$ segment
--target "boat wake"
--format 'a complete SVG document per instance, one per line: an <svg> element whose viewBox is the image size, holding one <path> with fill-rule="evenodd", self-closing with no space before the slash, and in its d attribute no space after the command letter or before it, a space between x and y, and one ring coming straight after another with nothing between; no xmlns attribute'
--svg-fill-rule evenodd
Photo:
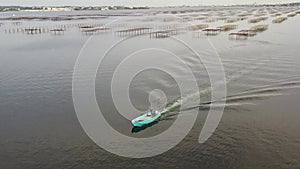
<svg viewBox="0 0 300 169"><path fill-rule="evenodd" d="M274 81L270 84L247 90L228 96L225 98L216 99L212 101L204 102L197 105L191 106L187 108L183 108L182 111L186 110L193 109L197 108L201 110L207 110L211 108L217 108L223 106L223 102L225 101L225 105L227 108L231 108L244 105L253 105L254 103L253 102L257 100L261 100L282 95L286 95L284 93L285 90L300 88L300 79L299 75L295 76L292 76L286 79L285 79L278 81ZM161 120L168 120L176 118L178 114L178 112L181 107L182 103L184 100L188 100L188 98L186 99L179 99L173 103L168 105L167 106L163 111L162 109L162 116Z"/></svg>

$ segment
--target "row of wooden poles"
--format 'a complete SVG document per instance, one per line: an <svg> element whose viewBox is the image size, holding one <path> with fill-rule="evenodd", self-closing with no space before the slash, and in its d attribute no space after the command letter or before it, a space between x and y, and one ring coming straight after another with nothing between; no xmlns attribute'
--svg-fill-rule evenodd
<svg viewBox="0 0 300 169"><path fill-rule="evenodd" d="M30 27L26 28L15 28L5 29L5 33L9 33L11 34L15 33L32 34L39 34L52 32L50 33L54 34L63 34L65 30L66 29L59 27L61 28L51 28L51 29L43 27Z"/></svg>
<svg viewBox="0 0 300 169"><path fill-rule="evenodd" d="M217 35L221 32L223 32L233 30L238 28L238 26L236 25L225 25L214 28L208 28L207 29L208 25L202 24L199 25L195 25L190 27L191 28L189 29L194 31L193 34L194 37L199 37L200 35L213 36ZM265 31L268 29L268 25L255 25L257 26L253 26L249 29L239 30L241 31L231 33L229 34L229 38L238 40L239 39L246 39L249 37L251 37L257 35L257 33ZM196 30L197 29L199 30Z"/></svg>
<svg viewBox="0 0 300 169"><path fill-rule="evenodd" d="M75 24L68 24L55 26L51 28L45 27L28 27L22 28L16 27L18 28L9 28L4 30L6 34L7 33L17 33L32 34L36 34L49 33L49 32L53 34L60 34L58 35L64 34L65 31L70 28L74 28L76 27L81 29L89 26L89 24L79 23ZM92 26L101 26L104 24L95 24ZM4 23L0 24L3 25L3 24Z"/></svg>
<svg viewBox="0 0 300 169"><path fill-rule="evenodd" d="M208 28L208 25L206 24L201 24L197 25L194 25L189 27L188 30L190 30L194 31L193 33L193 37L198 37L202 35L210 36L214 36L219 34L219 33L223 31L224 32L236 29L238 28L238 25L231 24L227 25L223 25L215 28Z"/></svg>
<svg viewBox="0 0 300 169"><path fill-rule="evenodd" d="M204 34L209 36L212 35L216 35L220 33L222 31L227 31L235 29L239 26L235 25L225 25L215 28L208 28L208 25L201 24L199 25L195 25L191 26L186 29L169 29L159 30L153 31L153 28L146 27L134 28L127 29L121 30L116 31L115 34L119 36L135 36L143 34L149 34L150 36L150 38L164 38L180 34L181 32L185 32L186 30L193 31L193 34L196 35Z"/></svg>
<svg viewBox="0 0 300 169"><path fill-rule="evenodd" d="M126 29L122 29L116 30L114 31L114 35L122 37L132 36L136 36L145 34L149 34L150 36L150 38L164 38L172 36L179 34L182 30L178 29L176 29L174 25L166 25L162 26L159 26L159 30L155 30L154 28L150 27L130 27ZM87 28L82 30L85 34L89 34L102 32L112 32L112 28L109 28L103 27L101 28Z"/></svg>
<svg viewBox="0 0 300 169"><path fill-rule="evenodd" d="M118 36L136 36L144 34L149 34L151 39L152 38L164 38L177 35L181 32L185 31L186 30L176 29L171 29L159 30L153 31L153 28L147 27L140 27L138 28L133 28L120 30L113 32ZM193 35L199 36L199 35L203 34L209 36L216 35L220 33L222 31L227 31L237 29L238 25L226 25L220 26L216 28L208 28L208 25L202 24L204 25L198 25L190 26L187 30L193 31ZM18 32L29 34L37 34L46 33L50 32L54 34L63 34L66 29L64 27L54 28L50 29L42 27L33 27L31 28L22 28L10 29L9 28L8 33L20 33ZM112 32L112 28L102 27L94 27L86 26L87 25L80 27L81 31L86 34L89 35L96 33L102 32L106 33L108 32ZM266 28L261 26L257 26L250 29L252 30L256 29L254 30L256 31L265 29ZM248 30L248 34L249 34L253 31Z"/></svg>
<svg viewBox="0 0 300 169"><path fill-rule="evenodd" d="M257 35L257 33L265 31L268 29L268 25L257 25L255 26L254 26L249 29L241 30L237 32L234 32L229 34L229 38L233 40L244 40L248 38L248 37L252 37L256 35Z"/></svg>
<svg viewBox="0 0 300 169"><path fill-rule="evenodd" d="M69 28L74 27L78 27L83 34L87 35L91 35L99 33L108 33L112 32L113 29L108 27L102 27L105 25L101 24L70 24L66 25L61 25L53 28L41 27L37 27L17 28L13 28L5 29L5 33L15 33L32 34L36 34L49 33L50 32L54 34L62 34ZM160 27L164 29L162 31L158 31L152 32L153 28L147 27L138 27L119 30L117 30L113 33L118 36L134 36L144 34L151 33L151 38L152 36L158 37L163 34L164 34L165 38L167 36L171 36L177 34L178 34L178 30L174 29L175 30L165 29L167 28L171 28L176 26L172 26L166 25ZM121 25L115 25L117 29L118 28L126 25L119 24ZM158 36L153 35L155 34Z"/></svg>

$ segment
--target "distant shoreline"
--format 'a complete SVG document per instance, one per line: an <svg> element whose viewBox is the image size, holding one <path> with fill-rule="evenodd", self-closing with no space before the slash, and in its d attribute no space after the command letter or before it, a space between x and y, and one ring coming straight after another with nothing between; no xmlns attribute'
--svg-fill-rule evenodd
<svg viewBox="0 0 300 169"><path fill-rule="evenodd" d="M35 6L31 7L15 6L0 6L0 12L19 11L59 11L87 11L98 10L102 11L109 10L130 10L145 9L149 9L149 7L134 7L116 6L109 6L91 7L87 7L69 6Z"/></svg>
<svg viewBox="0 0 300 169"><path fill-rule="evenodd" d="M97 10L101 11L110 10L136 10L140 9L161 8L183 8L188 7L192 8L197 7L251 7L263 7L261 6L269 7L280 6L285 7L300 6L300 2L296 2L296 3L273 4L250 4L230 5L213 5L193 6L172 6L158 7L138 6L134 7L122 6L13 6L15 5L9 6L0 6L0 12L5 12L16 11L14 12L21 11L28 11L32 12L36 11L40 12L43 11L47 12L52 11L93 11Z"/></svg>

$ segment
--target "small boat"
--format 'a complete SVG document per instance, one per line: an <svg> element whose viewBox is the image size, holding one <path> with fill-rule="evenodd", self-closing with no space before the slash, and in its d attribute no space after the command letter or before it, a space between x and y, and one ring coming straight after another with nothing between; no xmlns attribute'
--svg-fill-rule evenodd
<svg viewBox="0 0 300 169"><path fill-rule="evenodd" d="M136 127L140 127L151 123L157 120L161 117L161 113L160 112L156 110L157 111L151 111L140 116L136 118L131 121L132 125Z"/></svg>

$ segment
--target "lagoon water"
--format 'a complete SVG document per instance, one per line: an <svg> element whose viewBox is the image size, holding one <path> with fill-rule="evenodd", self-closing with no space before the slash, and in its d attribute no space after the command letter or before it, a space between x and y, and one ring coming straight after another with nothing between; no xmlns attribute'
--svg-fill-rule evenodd
<svg viewBox="0 0 300 169"><path fill-rule="evenodd" d="M181 29L195 23L180 23L176 20L164 23L161 18L176 18L181 15L153 14L162 9L150 9L152 10L124 11L117 11L113 14L125 14L130 16L109 16L104 18L61 21L20 20L20 25L13 24L15 21L1 20L0 35L0 146L0 168L12 169L23 168L151 168L155 167L166 168L300 168L300 136L299 132L300 116L299 110L300 86L300 43L297 36L300 29L300 16L292 17L280 24L272 24L272 17L258 24L269 24L268 30L246 40L228 40L228 32L222 32L216 36L193 37L192 32L185 31L171 38L150 39L148 34L128 38L110 50L99 67L96 78L95 89L98 104L105 117L117 131L132 137L150 137L158 134L169 128L176 118L178 109L171 110L156 124L142 130L133 130L129 121L119 115L115 107L110 93L112 76L117 67L127 56L140 49L159 48L169 50L178 57L192 70L199 88L195 91L188 91L192 94L200 91L201 103L192 103L199 111L197 121L188 135L174 148L158 156L148 158L136 159L122 157L112 154L97 146L84 132L76 116L72 96L72 77L76 61L83 46L90 37L77 27L72 27L66 30L63 35L54 35L49 32L35 35L19 33L8 33L6 30L17 27L22 28L36 26L52 28L62 25L78 23L91 24L99 23L111 27L117 27L110 33L100 33L92 37L98 48L92 48L90 53L104 53L111 42L125 38L118 36L112 32L122 29L122 24L127 26L154 26L158 30L164 25L175 25ZM129 92L131 102L136 109L143 112L150 107L148 96L153 89L159 89L165 93L167 101L167 107L172 105L180 96L180 91L175 78L184 78L184 69L178 61L165 59L167 53L154 50L135 54L142 59L133 61L126 67L129 71L143 62L154 61L165 63L172 69L167 73L152 69L141 71L131 82ZM207 61L212 68L217 65L210 58L220 57L226 75L227 95L225 110L218 128L205 143L198 143L198 138L209 109L205 102L211 101L210 80L202 60ZM16 16L40 16L87 15L98 14L97 10L86 12L33 12L1 13L1 18ZM245 29L257 24L249 24L247 20L237 21L239 29ZM200 59L178 40L184 41L201 56ZM208 24L212 27L222 25L225 21L218 21ZM207 13L206 8L199 10L199 13ZM82 86L87 85L82 74ZM233 11L241 11L247 9L229 9ZM133 112L133 116L137 116L141 112ZM181 116L189 115L187 110ZM86 72L93 71L86 67ZM151 18L155 21L144 21ZM111 14L109 11L101 14Z"/></svg>

